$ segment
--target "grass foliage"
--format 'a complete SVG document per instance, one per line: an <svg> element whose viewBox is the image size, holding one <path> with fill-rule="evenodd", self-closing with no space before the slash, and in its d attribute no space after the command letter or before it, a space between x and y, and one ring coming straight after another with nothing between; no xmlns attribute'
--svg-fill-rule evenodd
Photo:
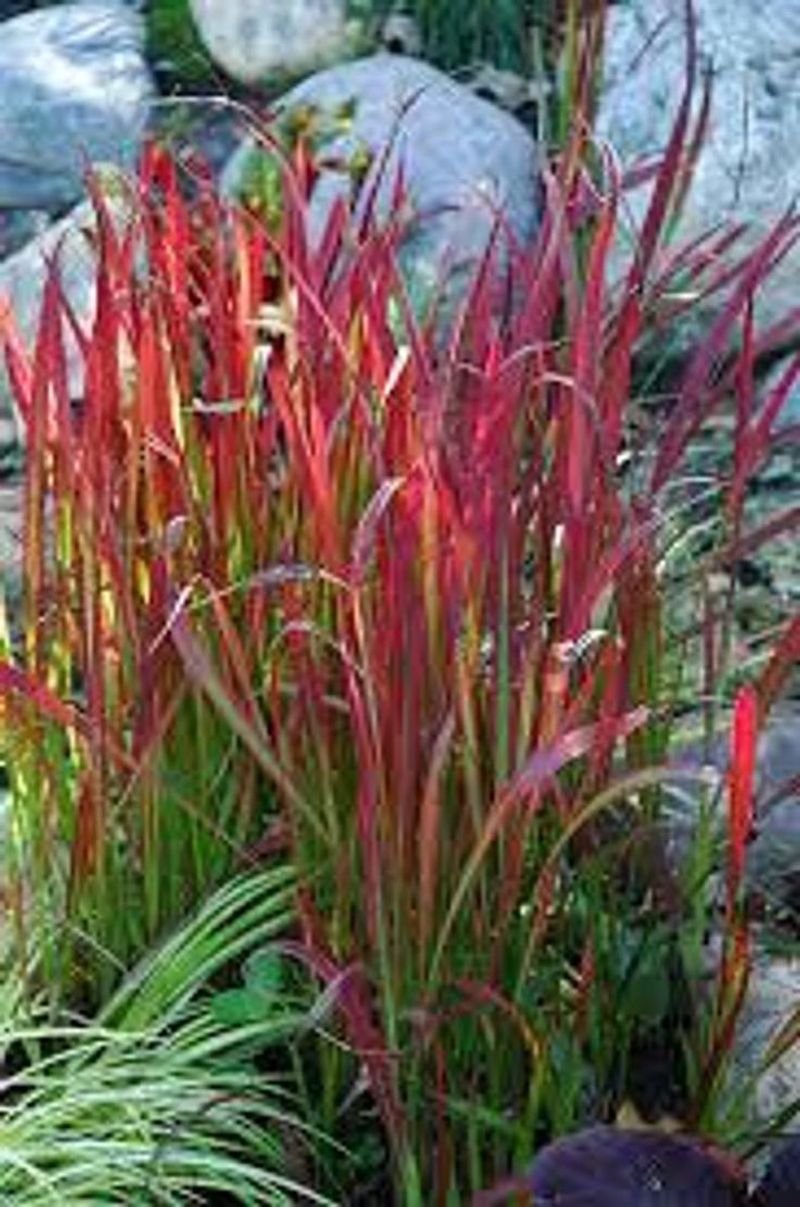
<svg viewBox="0 0 800 1207"><path fill-rule="evenodd" d="M500 68L532 76L541 70L560 38L564 23L579 16L582 6L572 0L497 0L492 4L479 0L460 0L456 3L448 3L444 0L412 0L398 4L391 0L349 0L349 11L367 24L378 24L394 12L413 16L418 25L426 57L449 71L487 61Z"/></svg>
<svg viewBox="0 0 800 1207"><path fill-rule="evenodd" d="M312 1139L297 1118L297 1103L279 1077L256 1067L255 1056L287 1044L309 1020L287 997L256 1022L237 1025L217 1020L207 982L236 956L250 954L284 928L291 913L292 876L284 870L233 879L127 976L97 1018L88 1023L50 1021L20 990L6 1005L0 1027L0 1044L7 1070L0 1105L0 1199L11 1207L52 1207L56 1204L183 1204L215 1192L231 1203L279 1205L328 1201L303 1187L288 1171L290 1142L300 1154Z"/></svg>

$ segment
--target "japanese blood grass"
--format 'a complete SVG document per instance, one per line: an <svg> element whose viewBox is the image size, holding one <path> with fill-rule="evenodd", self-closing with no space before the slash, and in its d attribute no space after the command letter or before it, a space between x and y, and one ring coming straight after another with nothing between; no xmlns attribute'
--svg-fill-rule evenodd
<svg viewBox="0 0 800 1207"><path fill-rule="evenodd" d="M245 860L248 845L263 837L275 810L261 766L186 676L167 632L180 587L192 581L223 597L271 560L281 536L271 517L273 491L265 470L278 437L277 423L258 414L257 317L266 289L263 236L237 219L229 229L210 193L190 212L178 193L172 168L154 154L146 159L137 186L143 201L131 226L119 233L97 185L97 311L91 330L81 331L62 296L55 265L45 292L39 338L30 357L4 319L6 354L27 432L21 632L0 673L3 696L2 741L14 803L12 896L19 906L19 943L25 948L31 930L58 937L36 946L50 992L66 991L89 1002L103 1000L132 959ZM226 645L238 668L231 687L256 682L279 619L264 613L264 596L240 590L228 596ZM67 326L84 358L86 385L80 409L71 408L66 385L65 336Z"/></svg>
<svg viewBox="0 0 800 1207"><path fill-rule="evenodd" d="M634 385L637 350L655 322L670 323L675 259L660 246L697 140L690 116L696 53L690 36L687 88L654 187L635 262L617 289L608 289L609 256L620 218L620 174L612 154L590 149L582 122L546 182L545 212L536 246L502 264L490 250L450 331L415 324L395 265L399 228L350 230L344 205L335 206L318 246L305 240L304 199L317 170L301 145L286 181L278 233L222 209L208 190L188 209L163 155L144 160L136 219L119 238L98 195L98 317L80 337L87 369L86 402L72 415L64 391L63 326L72 326L53 272L31 361L6 323L6 350L28 434L24 642L0 670L14 806L19 943L38 933L47 983L104 998L120 967L239 861L288 849L298 873L299 936L283 946L329 986L341 1028L304 1069L310 1102L342 1138L368 1126L389 1145L388 1195L410 1204L460 1200L528 1160L537 1140L614 1111L640 1045L684 1023L664 976L684 909L655 841L676 659L666 640L671 544L693 502L682 497L685 453L740 373L751 299L797 233L790 218L730 270L697 245L679 263L721 302L652 444L640 440ZM737 474L714 483L718 496L743 509L736 488L765 462L779 405L775 395L741 409L735 435ZM722 527L699 575L758 536L742 525ZM779 684L790 654L789 636L779 643L770 683ZM59 947L45 943L51 918L61 927Z"/></svg>
<svg viewBox="0 0 800 1207"><path fill-rule="evenodd" d="M285 871L255 873L229 882L127 976L100 1014L88 1022L48 1020L19 991L0 1019L0 1042L5 1070L0 1101L0 1200L9 1207L60 1207L64 1204L173 1204L207 1201L206 1195L221 1195L229 1203L278 1205L330 1201L302 1184L297 1175L307 1146L325 1147L326 1140L303 1125L285 1079L265 1070L264 1055L287 1046L311 1021L287 993L271 1002L258 1020L239 1025L217 1021L209 982L236 957L248 956L284 928L292 912L292 875ZM19 970L9 967L4 982L8 997Z"/></svg>
<svg viewBox="0 0 800 1207"><path fill-rule="evenodd" d="M734 348L730 382L747 356L736 343L755 291L797 234L791 218L725 275L700 247L708 290L721 292L719 315L690 358L680 392L654 447L635 446L635 474L619 472L626 441L636 441L631 383L639 340L657 316L666 286L655 259L695 139L689 119L695 57L692 41L687 92L658 174L636 261L617 295L604 286L620 198L614 157L590 180L579 134L548 184L548 203L537 249L513 265L520 302L502 324L491 259L478 275L446 349L412 322L393 264L393 232L366 231L356 250L342 245L343 212L334 212L319 249L308 248L292 203L274 251L287 272L286 338L274 343L265 384L285 439L281 487L306 501L281 552L253 582L283 619L263 673L261 705L270 748L292 788L280 792L292 855L310 879L299 900L306 945L296 951L326 982L338 985L344 1033L318 1073L322 1117L341 1123L345 1090L354 1134L365 1125L356 1090L369 1085L393 1151L395 1192L404 1203L457 1200L529 1156L537 1134L555 1133L615 1109L644 1038L657 1042L691 1027L663 974L677 951L682 904L654 839L674 660L664 638L668 559L684 458L693 436L725 399L718 358ZM235 666L207 649L188 593L169 628L187 671L254 752L264 740L229 688ZM736 475L715 485L732 506L740 482L768 458L774 394L736 430ZM742 535L724 528L712 558L734 556ZM390 320L393 304L404 315L405 335Z"/></svg>

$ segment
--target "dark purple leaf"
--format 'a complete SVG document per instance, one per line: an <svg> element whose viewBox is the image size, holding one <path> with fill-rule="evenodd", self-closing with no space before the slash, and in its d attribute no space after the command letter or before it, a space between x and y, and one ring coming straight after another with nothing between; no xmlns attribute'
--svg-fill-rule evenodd
<svg viewBox="0 0 800 1207"><path fill-rule="evenodd" d="M669 1207L742 1207L747 1202L745 1184L717 1157L689 1138L654 1132L621 1130L611 1127L596 1127L558 1141L545 1148L536 1158L529 1176L536 1207Z"/></svg>
<svg viewBox="0 0 800 1207"><path fill-rule="evenodd" d="M763 1202L764 1207L796 1207L800 1202L800 1136L795 1136L780 1147L772 1158L766 1174L759 1188L760 1197L758 1201Z"/></svg>

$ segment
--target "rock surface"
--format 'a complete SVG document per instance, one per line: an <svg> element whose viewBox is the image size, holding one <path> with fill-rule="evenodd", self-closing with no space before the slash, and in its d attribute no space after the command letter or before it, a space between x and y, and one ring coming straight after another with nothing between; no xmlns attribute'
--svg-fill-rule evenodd
<svg viewBox="0 0 800 1207"><path fill-rule="evenodd" d="M401 165L412 221L406 231L402 262L412 289L429 290L440 282L443 272L451 282L475 265L486 249L499 213L519 244L525 244L535 232L538 219L538 152L534 141L518 121L426 63L407 57L381 53L315 74L285 95L276 106L284 114L305 106L330 117L350 102L354 102L353 116L325 146L325 158L347 163L365 149L374 159L360 194L362 201L371 195L371 185L379 178L374 213L380 223L391 215L394 188ZM350 192L351 182L347 172L324 169L315 185L309 218L312 243L319 239L335 199ZM246 141L230 162L223 176L223 191L231 195L240 191L252 163L254 144Z"/></svg>
<svg viewBox="0 0 800 1207"><path fill-rule="evenodd" d="M37 6L29 2L31 0L0 0L0 21L8 19L21 14Z"/></svg>
<svg viewBox="0 0 800 1207"><path fill-rule="evenodd" d="M423 44L421 30L417 21L412 15L401 13L391 13L386 19L381 30L381 45L391 53L415 56L420 56L423 51Z"/></svg>
<svg viewBox="0 0 800 1207"><path fill-rule="evenodd" d="M39 208L51 210L65 207L81 197L87 163L110 162L129 167L134 160L148 113L152 88L143 53L144 29L142 18L131 8L112 3L75 3L33 11L1 23L0 34L0 208Z"/></svg>
<svg viewBox="0 0 800 1207"><path fill-rule="evenodd" d="M678 234L688 240L727 218L753 222L752 244L800 195L800 3L790 0L695 0L701 57L713 72L713 100L710 127ZM679 100L685 60L684 0L629 0L610 9L606 45L605 81L599 114L598 134L613 143L625 164L664 147ZM800 255L796 249L772 282L760 308L762 321L772 319L798 303L796 284ZM642 213L644 199L637 195L634 212Z"/></svg>
<svg viewBox="0 0 800 1207"><path fill-rule="evenodd" d="M782 408L774 427L775 432L780 432L790 428L800 427L800 382L795 382ZM792 358L788 357L780 360L770 371L765 382L765 394L777 385L790 366Z"/></svg>
<svg viewBox="0 0 800 1207"><path fill-rule="evenodd" d="M200 36L210 55L229 76L243 83L253 83L274 72L292 73L332 60L347 40L344 0L202 0L190 0L191 12Z"/></svg>
<svg viewBox="0 0 800 1207"><path fill-rule="evenodd" d="M767 899L800 912L800 710L793 714L787 710L768 727L760 742L758 784L756 834L749 853L748 874L754 887Z"/></svg>
<svg viewBox="0 0 800 1207"><path fill-rule="evenodd" d="M800 1100L800 1045L796 1042L768 1068L762 1068L771 1043L783 1027L796 1017L800 998L800 957L775 957L758 948L748 987L732 1054L731 1088L735 1094L738 1083L759 1073L754 1094L749 1098L749 1109L752 1120L765 1124ZM796 1115L784 1130L795 1133L800 1125L800 1116Z"/></svg>
<svg viewBox="0 0 800 1207"><path fill-rule="evenodd" d="M764 1201L768 1207L795 1207L800 1201L800 1137L795 1137L778 1147L771 1159L766 1176L760 1186Z"/></svg>
<svg viewBox="0 0 800 1207"><path fill-rule="evenodd" d="M755 786L754 831L748 852L746 875L750 890L779 910L800 910L800 707L788 701L775 710L759 739ZM676 868L680 867L697 829L699 802L698 794L684 783L671 790L668 827L670 848ZM728 764L728 740L727 736L718 742L712 752L712 762L706 769L720 790L716 795L719 813L716 819L719 837L723 841L726 826L724 779ZM687 768L698 768L702 761L701 751L694 746L686 748L676 761Z"/></svg>
<svg viewBox="0 0 800 1207"><path fill-rule="evenodd" d="M67 3L71 0L0 0L0 21L39 9L50 7L57 3ZM143 8L145 0L106 0L110 4L116 4L121 7L127 7L139 10Z"/></svg>
<svg viewBox="0 0 800 1207"><path fill-rule="evenodd" d="M43 294L50 259L57 254L64 291L79 321L90 322L94 313L95 297L95 266L89 237L96 227L94 211L90 202L84 202L62 220L49 226L46 231L0 265L0 304L9 303L20 335L27 348L32 349L36 338ZM67 332L66 344L68 355L70 389L73 397L79 397L82 386L81 366L75 345L70 342ZM4 358L0 356L0 420L6 420L15 413Z"/></svg>

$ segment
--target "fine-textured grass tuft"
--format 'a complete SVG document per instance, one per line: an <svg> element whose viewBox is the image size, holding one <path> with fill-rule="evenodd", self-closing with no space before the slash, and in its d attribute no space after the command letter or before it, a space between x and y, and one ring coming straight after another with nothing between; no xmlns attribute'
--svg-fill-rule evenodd
<svg viewBox="0 0 800 1207"><path fill-rule="evenodd" d="M53 1207L57 1204L191 1203L203 1195L223 1195L226 1202L269 1205L331 1202L299 1181L297 1170L312 1143L323 1150L328 1142L298 1121L298 1103L283 1079L256 1067L253 1056L284 1048L309 1023L306 1015L286 997L257 1021L233 1026L215 1020L208 979L227 966L232 956L252 953L286 923L293 878L281 872L256 874L230 882L126 978L98 1018L88 1023L49 1021L19 993L6 1002L0 1025L0 1043L6 1068L0 1105L0 1198L7 1207ZM13 995L10 977L4 983L7 1000Z"/></svg>

